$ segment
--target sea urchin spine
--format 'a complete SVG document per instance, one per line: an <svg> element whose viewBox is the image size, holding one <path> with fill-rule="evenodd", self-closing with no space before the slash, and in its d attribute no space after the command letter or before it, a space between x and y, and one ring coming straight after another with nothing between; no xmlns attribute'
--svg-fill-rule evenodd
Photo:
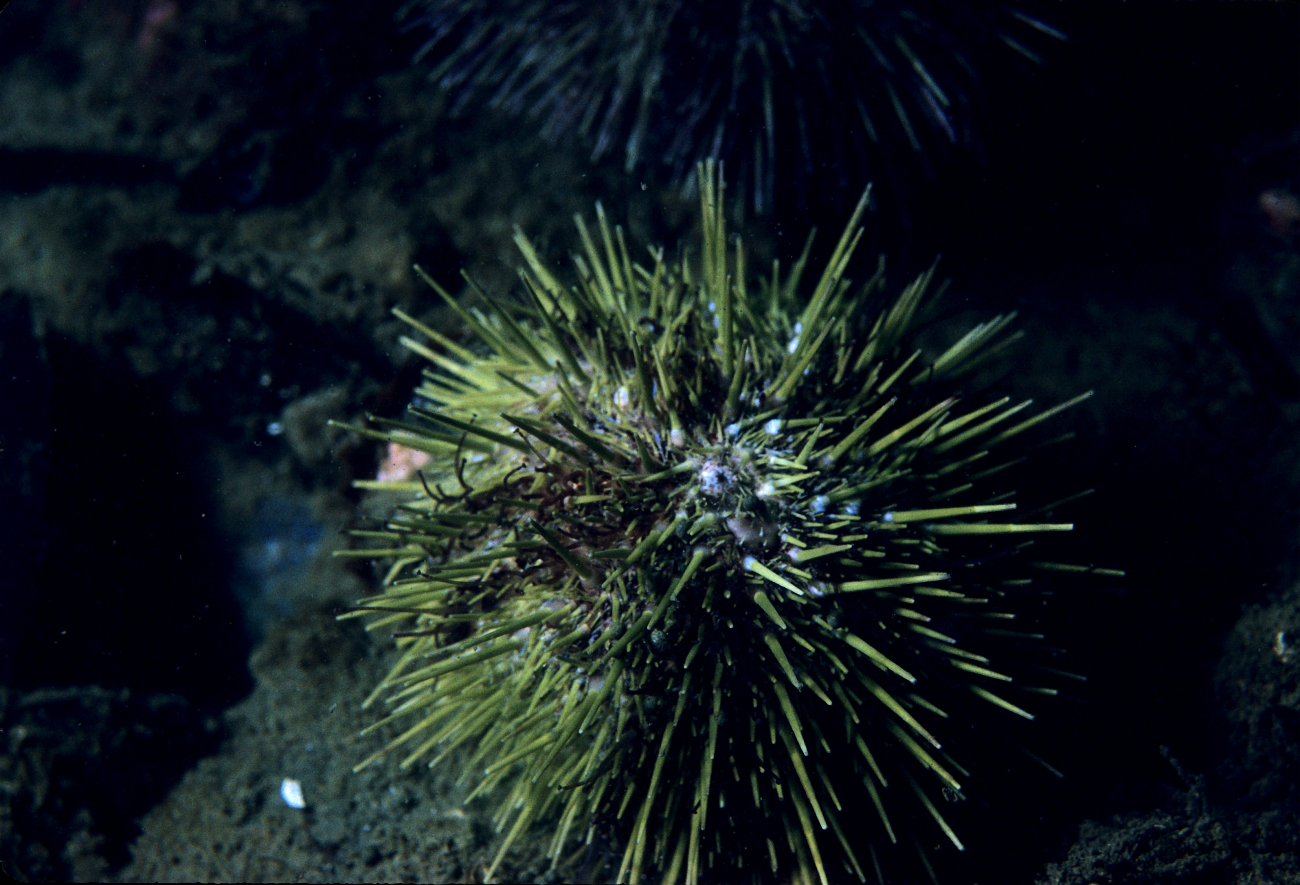
<svg viewBox="0 0 1300 885"><path fill-rule="evenodd" d="M827 883L844 869L863 880L880 844L934 825L962 848L938 804L962 798L967 772L947 751L948 724L976 704L997 715L1030 718L1034 695L1051 692L1000 663L999 652L1031 636L1011 630L1008 597L1025 592L1032 567L1074 568L1026 561L1027 534L1070 530L1068 523L1005 520L1015 506L1001 470L1021 455L1026 432L1088 394L1043 411L977 393L960 400L961 380L1008 341L1009 316L995 317L928 360L912 341L932 277L925 273L882 309L882 272L855 286L844 276L860 234L865 195L801 310L795 308L808 261L808 247L788 273L750 284L740 243L727 242L718 176L703 168L703 250L699 260L632 262L622 234L600 211L594 232L578 220L577 284L562 285L520 233L524 306L507 305L479 292L489 312L467 309L428 280L486 348L473 350L398 312L422 339L403 342L429 363L407 420L376 419L357 432L433 456L418 482L371 484L414 493L379 530L356 533L392 545L348 554L393 560L384 589L352 612L393 633L404 653L376 693L391 705L385 720L409 723L381 752L407 746L405 765L462 749L480 792L503 789L496 825L508 831L496 860L536 821L553 824L548 856L559 858L568 840L609 834L623 845L617 878L635 883L652 870L671 881L788 879ZM875 821L873 837L851 815L861 809Z"/></svg>
<svg viewBox="0 0 1300 885"><path fill-rule="evenodd" d="M436 62L431 76L449 92L453 114L487 105L536 119L547 141L575 133L591 148L591 160L622 156L625 171L665 175L669 182L690 184L697 163L706 158L725 158L748 202L761 215L772 211L781 173L804 200L809 189L834 197L851 181L896 177L923 146L966 143L984 44L1001 44L1035 61L1036 38L1065 36L1040 20L997 4L959 4L918 0L619 0L599 3L544 0L410 0L401 16L428 39L420 54Z"/></svg>

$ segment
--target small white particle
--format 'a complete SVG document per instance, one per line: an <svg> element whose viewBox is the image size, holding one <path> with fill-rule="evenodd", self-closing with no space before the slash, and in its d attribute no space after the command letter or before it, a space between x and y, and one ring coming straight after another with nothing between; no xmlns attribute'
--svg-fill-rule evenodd
<svg viewBox="0 0 1300 885"><path fill-rule="evenodd" d="M299 781L285 777L282 782L280 789L280 795L285 804L294 809L304 809L306 806L303 796L301 785Z"/></svg>
<svg viewBox="0 0 1300 885"><path fill-rule="evenodd" d="M764 423L764 431L770 435L776 435L780 433L782 425L781 419L777 418L773 418Z"/></svg>
<svg viewBox="0 0 1300 885"><path fill-rule="evenodd" d="M281 435L283 432L283 426L281 422L277 421L269 422L266 428L266 432L273 437Z"/></svg>
<svg viewBox="0 0 1300 885"><path fill-rule="evenodd" d="M797 335L792 337L788 345L788 351L792 354L796 352L801 338Z"/></svg>
<svg viewBox="0 0 1300 885"><path fill-rule="evenodd" d="M737 436L740 429L740 424L737 422L726 425L724 429L725 434L729 437L733 438Z"/></svg>
<svg viewBox="0 0 1300 885"><path fill-rule="evenodd" d="M892 523L894 518L892 512L886 512L881 518L882 522L888 523Z"/></svg>
<svg viewBox="0 0 1300 885"><path fill-rule="evenodd" d="M809 506L810 511L815 515L819 515L824 512L829 503L828 497L824 495L819 495L812 499Z"/></svg>

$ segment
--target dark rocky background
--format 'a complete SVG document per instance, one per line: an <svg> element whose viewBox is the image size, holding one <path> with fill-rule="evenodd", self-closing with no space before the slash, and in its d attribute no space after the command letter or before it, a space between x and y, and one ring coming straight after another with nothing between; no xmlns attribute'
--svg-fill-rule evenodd
<svg viewBox="0 0 1300 885"><path fill-rule="evenodd" d="M390 307L441 317L409 269L416 260L456 292L462 266L494 292L511 286L514 224L562 259L574 216L599 198L635 239L671 244L688 231L690 201L610 162L591 165L584 144L541 141L526 122L481 107L456 115L412 58L422 39L393 25L398 3L345 4L318 0L14 0L0 14L0 579L0 865L19 879L325 880L475 880L493 854L488 805L461 806L453 772L349 771L375 744L355 734L371 717L357 707L385 666L379 646L333 616L374 580L331 559L357 514L351 479L373 476L378 453L323 422L401 410L413 380ZM1098 393L1065 422L1080 438L1037 479L1097 493L1076 504L1071 548L1128 578L1080 585L1051 599L1054 637L1089 681L1042 723L1041 754L1066 776L997 772L978 786L982 805L959 822L970 851L943 869L943 882L1300 883L1300 558L1300 7L1289 3L1100 3L1020 5L1070 35L1031 67L1009 54L981 56L970 145L935 154L927 172L881 170L906 179L906 220L882 201L867 238L890 253L895 283L942 253L956 319L1018 309L1026 335L1005 385L1048 402L1091 388ZM815 204L746 222L757 257L794 255L811 220L835 231L844 210ZM278 796L283 777L302 781L309 808L289 809ZM511 875L547 876L534 848L520 849ZM600 869L579 857L569 875Z"/></svg>

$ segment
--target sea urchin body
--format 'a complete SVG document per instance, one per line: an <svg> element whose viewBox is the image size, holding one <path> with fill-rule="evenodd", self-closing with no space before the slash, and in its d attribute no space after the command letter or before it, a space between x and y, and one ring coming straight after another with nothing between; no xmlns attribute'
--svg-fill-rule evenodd
<svg viewBox="0 0 1300 885"><path fill-rule="evenodd" d="M808 249L787 274L750 284L741 247L726 240L717 178L701 170L704 235L699 260L632 262L621 232L600 216L595 234L581 223L576 285L562 285L520 234L525 304L467 311L435 285L486 349L467 348L400 313L422 338L405 343L430 363L407 420L376 419L363 433L431 455L419 482L383 484L416 493L379 531L357 533L394 544L350 553L393 559L385 588L356 610L397 635L402 658L377 691L405 730L381 752L403 746L408 764L463 750L480 792L501 788L502 855L533 823L550 822L549 855L558 858L571 839L611 836L621 847L617 878L636 882L654 870L665 882L866 879L877 849L921 826L962 848L939 805L962 799L967 770L945 743L955 716L976 705L992 716L1029 717L1039 687L1005 666L998 653L1029 635L1012 630L1008 600L1028 586L1027 538L1071 525L1010 518L1017 505L999 484L1032 427L1078 399L1035 414L1005 398L958 394L970 371L1005 344L1010 317L996 317L928 359L916 347L914 326L932 281L927 273L882 307L882 273L854 286L845 277L866 198L799 310Z"/></svg>

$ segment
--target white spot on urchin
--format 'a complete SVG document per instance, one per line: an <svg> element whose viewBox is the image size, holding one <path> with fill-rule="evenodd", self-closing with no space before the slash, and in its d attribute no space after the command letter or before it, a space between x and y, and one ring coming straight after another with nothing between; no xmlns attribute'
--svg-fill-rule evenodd
<svg viewBox="0 0 1300 885"><path fill-rule="evenodd" d="M680 429L675 428L670 431L669 439L670 445L674 448L681 449L685 446L684 434Z"/></svg>
<svg viewBox="0 0 1300 885"><path fill-rule="evenodd" d="M630 392L626 386L620 386L615 392L613 396L613 403L616 408L620 410L626 410L630 405Z"/></svg>
<svg viewBox="0 0 1300 885"><path fill-rule="evenodd" d="M799 345L803 328L802 322L795 322L793 329L794 334L788 345L788 350L792 355L796 351Z"/></svg>
<svg viewBox="0 0 1300 885"><path fill-rule="evenodd" d="M810 500L808 507L809 511L814 515L820 515L825 511L829 503L829 498L825 495L819 495Z"/></svg>
<svg viewBox="0 0 1300 885"><path fill-rule="evenodd" d="M882 515L881 521L885 523L892 523L894 518L892 511L891 512L887 512Z"/></svg>
<svg viewBox="0 0 1300 885"><path fill-rule="evenodd" d="M731 438L735 438L740 433L740 425L738 421L725 426L724 431L725 435Z"/></svg>
<svg viewBox="0 0 1300 885"><path fill-rule="evenodd" d="M776 494L776 489L770 481L763 481L758 487L755 492L756 496L762 499L770 498Z"/></svg>
<svg viewBox="0 0 1300 885"><path fill-rule="evenodd" d="M779 418L772 418L766 422L763 426L764 431L770 435L776 435L781 432L782 424L782 420Z"/></svg>

